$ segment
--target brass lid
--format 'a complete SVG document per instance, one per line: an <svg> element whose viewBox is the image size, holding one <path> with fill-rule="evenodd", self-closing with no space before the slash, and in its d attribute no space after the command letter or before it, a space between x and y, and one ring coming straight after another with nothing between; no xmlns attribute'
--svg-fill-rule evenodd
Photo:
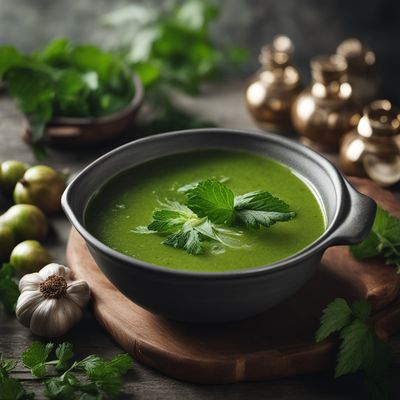
<svg viewBox="0 0 400 400"><path fill-rule="evenodd" d="M368 138L373 136L390 137L400 134L400 110L396 107L388 100L376 100L369 104L364 110L363 116L360 120L357 129L358 133L362 136Z"/></svg>
<svg viewBox="0 0 400 400"><path fill-rule="evenodd" d="M340 82L347 82L347 63L344 57L337 55L323 55L312 58L310 63L311 67L312 76L315 81L325 84L328 84L335 81Z"/></svg>
<svg viewBox="0 0 400 400"><path fill-rule="evenodd" d="M266 45L262 47L261 52L259 59L260 63L267 67L284 67L288 65L292 54L294 50L294 46L290 38L284 35L278 35L280 36L275 36L271 44Z"/></svg>
<svg viewBox="0 0 400 400"><path fill-rule="evenodd" d="M347 61L350 67L361 67L367 68L372 67L375 63L375 55L373 51L362 43L361 41L355 38L351 38L345 40L338 46L336 51L338 55L343 56Z"/></svg>

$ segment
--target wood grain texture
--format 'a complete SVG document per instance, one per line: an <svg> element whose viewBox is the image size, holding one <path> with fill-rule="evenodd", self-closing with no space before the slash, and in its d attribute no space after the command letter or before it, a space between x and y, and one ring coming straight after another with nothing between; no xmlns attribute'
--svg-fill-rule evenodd
<svg viewBox="0 0 400 400"><path fill-rule="evenodd" d="M78 278L88 281L93 294L93 307L96 318L123 348L133 355L135 359L170 376L191 382L220 383L274 379L323 370L332 365L335 343L332 339L316 345L313 339L322 309L332 299L339 296L349 299L367 298L371 301L374 312L374 321L380 335L387 337L400 328L400 304L396 302L400 289L400 279L393 268L379 261L361 262L354 260L345 246L330 248L325 254L318 271L309 283L294 296L278 306L256 317L239 322L217 325L186 324L170 321L157 316L136 305L119 292L101 272L90 255L84 241L76 231L72 229L67 250L68 263ZM389 193L368 181L355 179L354 182L359 189L373 197L395 215L400 215L400 203Z"/></svg>

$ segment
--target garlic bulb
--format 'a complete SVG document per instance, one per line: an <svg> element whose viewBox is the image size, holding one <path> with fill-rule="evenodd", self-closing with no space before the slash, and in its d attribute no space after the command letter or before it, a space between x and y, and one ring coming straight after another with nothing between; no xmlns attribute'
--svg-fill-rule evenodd
<svg viewBox="0 0 400 400"><path fill-rule="evenodd" d="M90 289L85 281L77 280L73 280L71 269L58 264L52 263L44 267L38 272L23 276L19 283L19 288L21 293L18 299L16 307L16 315L19 321L25 326L30 328L33 333L45 337L54 337L61 336L73 327L82 318L82 309L86 305L90 298Z"/></svg>

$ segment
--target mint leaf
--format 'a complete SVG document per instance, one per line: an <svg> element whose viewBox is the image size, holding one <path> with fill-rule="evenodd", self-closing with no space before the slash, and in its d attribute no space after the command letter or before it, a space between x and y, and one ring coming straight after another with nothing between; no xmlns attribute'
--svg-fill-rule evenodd
<svg viewBox="0 0 400 400"><path fill-rule="evenodd" d="M316 341L321 342L333 333L339 331L346 326L351 322L353 318L352 311L345 300L341 298L337 298L328 305L323 311L322 316L320 320L321 324L316 334Z"/></svg>
<svg viewBox="0 0 400 400"><path fill-rule="evenodd" d="M215 180L206 180L198 183L198 185L194 188L189 190L185 193L187 206L200 217L208 217L213 223L223 224L229 222L233 216L234 208L234 196L233 192L220 182Z"/></svg>
<svg viewBox="0 0 400 400"><path fill-rule="evenodd" d="M338 356L337 363L335 370L335 378L339 377L343 375L356 372L361 368L365 359L373 350L373 336L368 326L363 322L357 319L356 319L347 326L342 329L340 336L342 340Z"/></svg>
<svg viewBox="0 0 400 400"><path fill-rule="evenodd" d="M46 372L45 363L48 359L49 355L53 348L53 343L44 344L35 340L22 354L22 359L23 363L27 368L31 370L32 375L38 377L44 377Z"/></svg>
<svg viewBox="0 0 400 400"><path fill-rule="evenodd" d="M295 213L290 211L289 210L289 205L276 197L272 196L269 192L263 191L255 191L235 197L234 204L235 214L248 228L259 229L261 226L268 227L279 221L288 221L295 217Z"/></svg>
<svg viewBox="0 0 400 400"><path fill-rule="evenodd" d="M388 212L380 207L378 207L373 226L370 233L365 240L358 244L350 247L351 252L356 258L361 260L367 258L379 256L385 258L388 264L394 264L400 271L400 219L390 215Z"/></svg>
<svg viewBox="0 0 400 400"><path fill-rule="evenodd" d="M71 343L65 342L64 342L57 347L55 353L58 360L56 367L58 369L65 369L67 366L67 362L72 358L74 354L73 351L73 347Z"/></svg>

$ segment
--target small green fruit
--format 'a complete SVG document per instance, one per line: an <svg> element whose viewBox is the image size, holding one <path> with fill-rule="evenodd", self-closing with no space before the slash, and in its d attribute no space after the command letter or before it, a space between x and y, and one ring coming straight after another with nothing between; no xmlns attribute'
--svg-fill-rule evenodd
<svg viewBox="0 0 400 400"><path fill-rule="evenodd" d="M48 166L39 165L29 168L15 186L14 195L14 201L18 204L34 204L47 214L52 214L61 211L61 198L62 194L65 189L65 182L61 175L56 171Z"/></svg>
<svg viewBox="0 0 400 400"><path fill-rule="evenodd" d="M1 224L0 227L0 263L8 262L10 258L10 255L17 242L15 235L13 231L10 227L3 224Z"/></svg>
<svg viewBox="0 0 400 400"><path fill-rule="evenodd" d="M6 213L0 216L0 223L12 229L18 241L29 240L41 240L46 237L48 230L48 224L45 216L39 208L33 205L22 204L20 205L15 205L8 209Z"/></svg>
<svg viewBox="0 0 400 400"><path fill-rule="evenodd" d="M50 255L45 248L41 246L40 242L33 240L27 240L18 244L13 250L11 254L10 261L19 276L22 276L29 273L37 272L43 267L51 262L52 260Z"/></svg>
<svg viewBox="0 0 400 400"><path fill-rule="evenodd" d="M28 165L19 161L13 160L9 160L1 163L0 168L0 187L2 191L6 194L12 194L17 182L21 179L28 168Z"/></svg>

